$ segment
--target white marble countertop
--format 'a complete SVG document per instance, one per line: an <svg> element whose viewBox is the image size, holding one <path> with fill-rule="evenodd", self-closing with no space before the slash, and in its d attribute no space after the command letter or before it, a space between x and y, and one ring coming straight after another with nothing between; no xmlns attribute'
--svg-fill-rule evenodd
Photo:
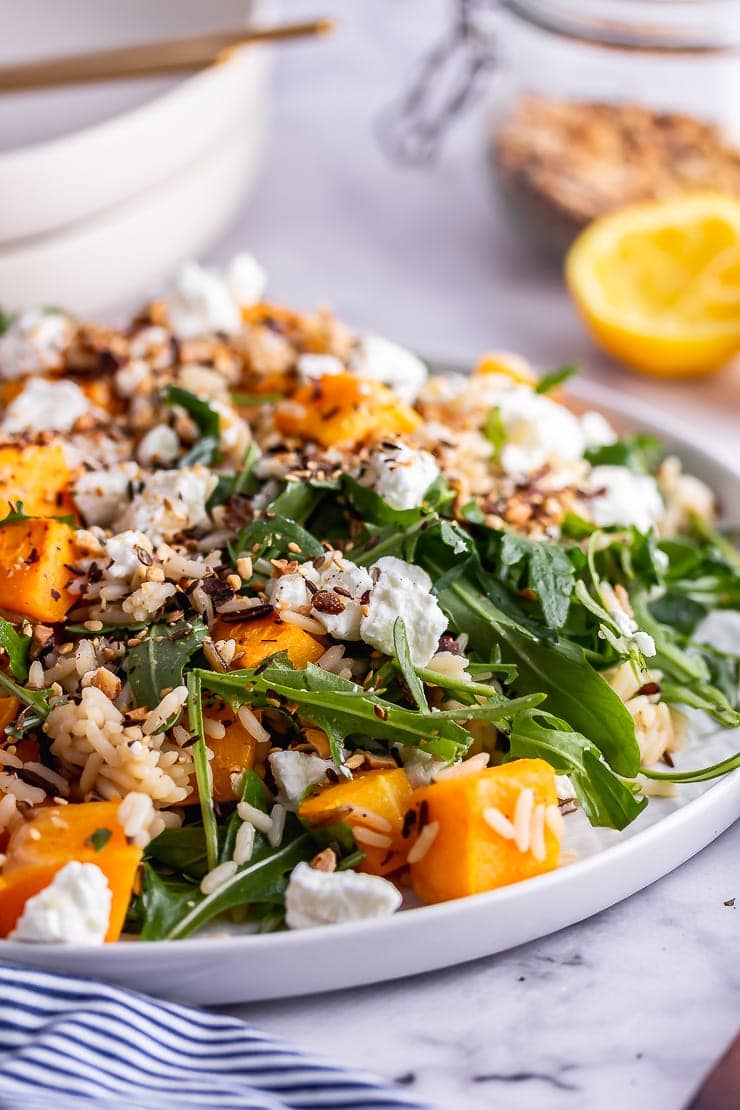
<svg viewBox="0 0 740 1110"><path fill-rule="evenodd" d="M678 385L639 378L615 367L591 347L568 300L558 273L532 254L492 201L483 158L481 113L475 111L454 131L439 163L429 170L398 169L387 162L372 137L373 120L401 85L413 59L441 30L447 9L442 0L354 0L353 5L290 0L290 16L335 10L345 25L340 37L285 49L278 66L266 162L255 193L211 255L223 260L239 249L252 249L268 268L277 297L308 307L323 299L356 325L372 327L444 360L470 360L489 347L516 349L545 368L579 359L589 376L631 393L685 423L728 459L736 459L740 409L740 367L719 377ZM578 926L505 955L411 980L296 1001L250 1005L236 1011L262 1028L405 1083L421 1097L443 1107L572 1108L678 1110L735 1032L740 1014L738 910L724 903L739 895L737 862L740 834L737 827L675 873L628 901Z"/></svg>

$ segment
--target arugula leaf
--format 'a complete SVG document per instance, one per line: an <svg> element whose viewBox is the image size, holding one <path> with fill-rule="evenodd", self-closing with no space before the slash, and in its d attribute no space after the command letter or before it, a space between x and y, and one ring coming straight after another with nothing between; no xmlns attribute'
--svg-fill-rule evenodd
<svg viewBox="0 0 740 1110"><path fill-rule="evenodd" d="M296 523L303 526L327 495L330 489L336 488L336 483L332 482L321 483L289 481L281 493L268 505L267 510L273 516L287 518Z"/></svg>
<svg viewBox="0 0 740 1110"><path fill-rule="evenodd" d="M254 703L261 696L276 695L294 707L300 718L320 728L334 730L340 738L357 735L415 746L450 762L464 754L471 742L471 735L452 720L447 720L438 713L424 713L402 708L371 693L351 682L309 663L305 669L294 670L273 664L262 671L232 671L227 675L204 671L199 672L204 686L214 692L236 701Z"/></svg>
<svg viewBox="0 0 740 1110"><path fill-rule="evenodd" d="M151 864L145 863L143 867L144 877L139 909L142 922L140 934L140 940L159 940L166 937L169 933L196 904L201 895L197 884L177 876L163 876L157 873Z"/></svg>
<svg viewBox="0 0 740 1110"><path fill-rule="evenodd" d="M740 767L740 752L738 752L713 765L688 771L669 770L671 771L661 772L646 768L642 769L641 774L651 780L681 783L696 783L710 780L732 772Z"/></svg>
<svg viewBox="0 0 740 1110"><path fill-rule="evenodd" d="M202 701L202 688L200 672L192 671L187 678L188 697L187 704L189 726L197 741L191 746L202 817L206 854L209 870L215 867L218 859L218 832L208 766L208 757L205 741Z"/></svg>
<svg viewBox="0 0 740 1110"><path fill-rule="evenodd" d="M31 641L31 637L18 633L12 624L4 618L0 617L0 647L6 652L13 676L22 682L26 680L28 673L28 654Z"/></svg>
<svg viewBox="0 0 740 1110"><path fill-rule="evenodd" d="M219 459L219 442L220 420L218 411L206 401L179 386L169 385L165 388L164 397L167 404L180 406L185 409L198 427L201 437L194 445L178 462L179 468L194 466L198 463L210 465Z"/></svg>
<svg viewBox="0 0 740 1110"><path fill-rule="evenodd" d="M580 733L570 728L566 722L538 708L517 714L512 723L509 758L542 758L551 764L557 772L569 776L590 822L595 825L623 829L637 816L647 803L646 799L638 799L629 786L610 770L593 744Z"/></svg>
<svg viewBox="0 0 740 1110"><path fill-rule="evenodd" d="M529 589L535 592L547 625L554 629L560 628L565 624L575 583L575 568L563 549L556 543L538 541L508 530L503 535L499 550L499 556L502 567L519 571L518 576L514 576L515 587L521 588L523 573L526 573L526 583Z"/></svg>
<svg viewBox="0 0 740 1110"><path fill-rule="evenodd" d="M23 502L19 500L15 502L8 502L9 508L9 512L0 521L0 527L11 524L43 519L48 519L72 526L76 526L76 521L74 516L70 514L57 516L46 516L30 515L25 513Z"/></svg>
<svg viewBox="0 0 740 1110"><path fill-rule="evenodd" d="M255 520L241 531L233 545L234 553L246 552L254 559L262 558L267 560L284 556L295 557L288 548L288 543L296 544L300 549L300 555L303 561L323 555L325 551L315 537L294 521L285 516L276 516L271 519Z"/></svg>
<svg viewBox="0 0 740 1110"><path fill-rule="evenodd" d="M419 710L428 712L428 705L423 684L412 663L404 619L400 616L394 621L393 632L394 650L399 667L410 694Z"/></svg>
<svg viewBox="0 0 740 1110"><path fill-rule="evenodd" d="M455 631L468 633L472 650L482 659L489 657L499 646L502 660L517 666L516 691L522 694L547 693L549 708L596 744L616 773L632 777L638 772L640 758L632 718L617 695L599 673L591 667L582 648L563 638L554 643L541 640L529 629L525 629L491 600L491 584L496 582L482 570L476 556L471 557L453 580L442 577L450 568L450 555L429 530L417 551L417 560L432 576L439 602Z"/></svg>
<svg viewBox="0 0 740 1110"><path fill-rule="evenodd" d="M637 472L650 473L656 468L664 453L664 447L656 438L645 433L636 433L621 438L610 444L585 449L584 458L593 466L607 465L622 466Z"/></svg>
<svg viewBox="0 0 740 1110"><path fill-rule="evenodd" d="M255 846L251 860L212 893L204 896L198 890L194 897L196 904L157 935L160 939L182 939L192 934L213 918L233 907L263 902L282 904L289 874L299 862L310 860L315 853L313 841L303 830L295 818L289 817L286 826L286 838L282 846L276 849L272 847L266 837L258 832L255 837Z"/></svg>
<svg viewBox="0 0 740 1110"><path fill-rule="evenodd" d="M489 411L483 426L482 432L486 440L490 443L492 448L491 459L498 459L502 449L507 440L508 435L499 406L494 406Z"/></svg>
<svg viewBox="0 0 740 1110"><path fill-rule="evenodd" d="M202 824L187 824L177 828L166 828L146 847L145 856L147 860L159 863L199 883L208 870L205 836Z"/></svg>
<svg viewBox="0 0 740 1110"><path fill-rule="evenodd" d="M190 621L183 620L172 624L159 623L152 625L148 636L129 649L123 664L137 705L144 705L151 709L158 705L162 697L162 690L182 685L184 668L207 636L207 628L198 618Z"/></svg>
<svg viewBox="0 0 740 1110"><path fill-rule="evenodd" d="M545 375L540 378L535 387L535 392L539 394L546 394L563 384L581 372L581 367L577 364L568 364L558 369Z"/></svg>
<svg viewBox="0 0 740 1110"><path fill-rule="evenodd" d="M7 331L11 324L14 316L0 307L0 335L4 334Z"/></svg>

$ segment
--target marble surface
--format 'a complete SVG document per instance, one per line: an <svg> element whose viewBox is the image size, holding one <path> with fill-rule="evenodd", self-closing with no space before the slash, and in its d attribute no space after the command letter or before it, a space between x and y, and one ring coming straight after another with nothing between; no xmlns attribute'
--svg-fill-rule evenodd
<svg viewBox="0 0 740 1110"><path fill-rule="evenodd" d="M682 384L658 383L620 371L588 343L556 271L536 258L492 200L483 157L483 109L474 110L452 133L441 160L430 170L409 170L388 164L371 133L378 114L402 84L417 53L441 32L448 8L441 0L354 0L351 5L290 0L290 16L336 11L344 24L340 35L317 44L300 44L282 51L276 73L273 116L262 178L248 205L212 251L212 261L224 260L237 249L252 249L267 266L278 297L308 307L324 299L353 323L387 333L441 359L468 360L487 347L516 349L545 368L578 358L587 375L634 394L689 426L727 459L736 461L740 408L740 367L713 379ZM736 1031L740 1014L738 959L740 911L725 903L740 895L738 864L740 832L737 826L684 867L642 893L587 922L502 956L411 980L307 999L251 1005L236 1012L271 1032L398 1080L436 1106L516 1110L574 1108L675 1110L685 1105L693 1089Z"/></svg>

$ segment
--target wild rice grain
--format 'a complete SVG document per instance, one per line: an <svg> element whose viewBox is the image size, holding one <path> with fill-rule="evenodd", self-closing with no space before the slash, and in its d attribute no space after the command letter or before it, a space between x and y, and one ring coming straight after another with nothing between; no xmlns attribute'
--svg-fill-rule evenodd
<svg viewBox="0 0 740 1110"><path fill-rule="evenodd" d="M392 841L390 837L372 829L361 826L354 826L353 831L354 839L358 844L381 849L387 849L391 847Z"/></svg>
<svg viewBox="0 0 740 1110"><path fill-rule="evenodd" d="M541 861L545 859L546 855L546 847L544 835L545 823L545 805L539 804L534 807L532 814L530 830L530 849L532 854L536 860Z"/></svg>
<svg viewBox="0 0 740 1110"><path fill-rule="evenodd" d="M317 635L321 635L325 634L324 626L317 620L299 613L285 609L280 612L280 618L286 623L292 624L310 633Z"/></svg>
<svg viewBox="0 0 740 1110"><path fill-rule="evenodd" d="M272 829L272 821L270 816L246 801L242 801L237 804L237 813L241 820L251 823L257 830L266 835L269 835Z"/></svg>
<svg viewBox="0 0 740 1110"><path fill-rule="evenodd" d="M210 895L216 891L227 882L236 874L238 867L237 863L233 860L229 860L219 865L207 873L203 878L200 884L200 890L205 895Z"/></svg>
<svg viewBox="0 0 740 1110"><path fill-rule="evenodd" d="M531 832L530 832L532 813L534 806L534 793L529 787L521 790L517 799L514 816L515 842L519 852L525 852L529 850Z"/></svg>
<svg viewBox="0 0 740 1110"><path fill-rule="evenodd" d="M488 807L482 811L483 819L493 831L506 840L513 840L515 836L515 828L511 821L496 807Z"/></svg>
<svg viewBox="0 0 740 1110"><path fill-rule="evenodd" d="M419 862L424 858L431 847L439 832L440 825L438 821L434 821L426 824L408 854L407 859L408 864L414 864Z"/></svg>
<svg viewBox="0 0 740 1110"><path fill-rule="evenodd" d="M280 846L284 835L287 812L284 806L278 804L274 804L271 814L271 827L268 836L271 846L276 848Z"/></svg>
<svg viewBox="0 0 740 1110"><path fill-rule="evenodd" d="M490 758L488 753L480 753L464 761L444 768L432 776L434 781L442 781L449 779L475 774L487 767Z"/></svg>
<svg viewBox="0 0 740 1110"><path fill-rule="evenodd" d="M251 859L254 849L255 833L256 831L254 825L249 822L243 822L238 829L236 836L233 857L234 862L239 866L247 863Z"/></svg>
<svg viewBox="0 0 740 1110"><path fill-rule="evenodd" d="M241 706L237 712L237 716L242 726L249 735L259 742L265 743L270 741L270 734L262 725L260 721L254 713L246 706Z"/></svg>
<svg viewBox="0 0 740 1110"><path fill-rule="evenodd" d="M553 834L558 840L562 840L564 832L564 821L558 804L550 804L545 809L545 825Z"/></svg>

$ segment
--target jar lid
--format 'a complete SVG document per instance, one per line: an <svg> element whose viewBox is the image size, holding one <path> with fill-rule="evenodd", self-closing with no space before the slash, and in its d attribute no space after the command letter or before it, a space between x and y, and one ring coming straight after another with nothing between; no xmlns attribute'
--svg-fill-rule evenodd
<svg viewBox="0 0 740 1110"><path fill-rule="evenodd" d="M558 35L615 49L687 54L728 52L740 47L740 0L500 0L502 6L518 17L544 30Z"/></svg>

